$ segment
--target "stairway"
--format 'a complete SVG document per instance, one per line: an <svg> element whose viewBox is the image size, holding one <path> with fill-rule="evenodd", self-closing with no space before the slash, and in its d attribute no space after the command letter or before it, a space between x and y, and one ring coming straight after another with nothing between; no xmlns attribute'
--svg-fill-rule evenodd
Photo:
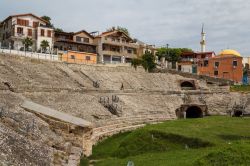
<svg viewBox="0 0 250 166"><path fill-rule="evenodd" d="M210 86L211 92L214 93L226 93L230 92L230 87L228 86Z"/></svg>
<svg viewBox="0 0 250 166"><path fill-rule="evenodd" d="M104 121L100 121L97 123L96 124L96 128L93 129L92 140L93 144L95 144L101 140L105 138L119 133L134 130L143 127L147 124L151 124L160 123L164 121L177 119L176 118L176 116L172 116L160 114L143 114L145 115L136 116L132 116L122 117Z"/></svg>

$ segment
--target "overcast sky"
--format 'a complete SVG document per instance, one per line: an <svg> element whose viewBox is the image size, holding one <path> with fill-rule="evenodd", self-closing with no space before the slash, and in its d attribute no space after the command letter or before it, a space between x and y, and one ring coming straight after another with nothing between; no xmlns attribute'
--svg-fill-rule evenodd
<svg viewBox="0 0 250 166"><path fill-rule="evenodd" d="M132 36L141 40L149 44L154 44L158 46L163 46L168 43L171 47L184 47L191 48L196 51L200 51L200 36L202 23L205 23L205 30L207 34L207 51L214 51L217 53L224 49L228 48L237 50L243 55L250 56L250 0L87 0L0 0L0 19L2 20L10 15L31 12L39 16L46 15L50 16L54 25L68 31L78 31L84 29L88 31L105 31L108 27L120 25L128 28Z"/></svg>

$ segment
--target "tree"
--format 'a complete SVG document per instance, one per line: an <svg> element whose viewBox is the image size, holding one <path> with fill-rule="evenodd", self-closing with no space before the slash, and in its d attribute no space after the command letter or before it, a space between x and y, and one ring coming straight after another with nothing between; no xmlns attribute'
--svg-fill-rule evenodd
<svg viewBox="0 0 250 166"><path fill-rule="evenodd" d="M63 29L59 28L55 28L53 29L57 32L64 32Z"/></svg>
<svg viewBox="0 0 250 166"><path fill-rule="evenodd" d="M130 36L130 34L127 28L119 26L118 25L116 29L119 31L123 32L129 36Z"/></svg>
<svg viewBox="0 0 250 166"><path fill-rule="evenodd" d="M180 60L181 56L182 53L187 52L194 52L190 49L186 48L167 48L163 47L158 49L156 54L160 60L163 57L165 57L168 62L172 62L172 67L175 68L176 66L176 62L178 62Z"/></svg>
<svg viewBox="0 0 250 166"><path fill-rule="evenodd" d="M46 21L47 21L47 26L52 27L55 31L60 32L64 32L63 29L59 28L57 28L52 24L51 19L52 21L51 17L47 16L42 16L41 18Z"/></svg>
<svg viewBox="0 0 250 166"><path fill-rule="evenodd" d="M139 66L142 66L146 71L151 72L156 68L155 59L154 55L148 51L146 51L146 53L140 58L138 58L132 59L132 63L131 64L135 69Z"/></svg>
<svg viewBox="0 0 250 166"><path fill-rule="evenodd" d="M131 65L136 69L138 69L136 68L142 64L142 60L138 58L133 58L135 59L132 59Z"/></svg>
<svg viewBox="0 0 250 166"><path fill-rule="evenodd" d="M40 46L44 52L45 51L46 51L49 46L49 42L46 40L42 40Z"/></svg>
<svg viewBox="0 0 250 166"><path fill-rule="evenodd" d="M48 16L42 16L41 18L46 21L47 21L47 25L51 27L54 27L52 23L51 22L51 18Z"/></svg>
<svg viewBox="0 0 250 166"><path fill-rule="evenodd" d="M26 52L29 48L29 47L33 45L33 42L31 38L27 37L26 38L22 40L22 43L24 46Z"/></svg>
<svg viewBox="0 0 250 166"><path fill-rule="evenodd" d="M107 31L113 31L117 30L118 31L123 32L129 36L130 36L130 34L127 28L119 26L115 27L115 26L112 27L107 29Z"/></svg>

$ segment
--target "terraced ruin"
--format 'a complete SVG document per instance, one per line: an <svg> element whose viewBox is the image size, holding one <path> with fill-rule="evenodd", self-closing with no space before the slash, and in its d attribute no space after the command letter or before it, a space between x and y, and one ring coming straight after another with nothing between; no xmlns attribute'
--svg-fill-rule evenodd
<svg viewBox="0 0 250 166"><path fill-rule="evenodd" d="M116 133L132 130L142 127L146 124L158 123L168 120L175 120L179 118L200 117L211 115L227 115L231 113L237 104L244 107L244 114L250 113L250 95L238 93L230 93L228 84L221 80L202 78L198 79L176 73L163 72L161 73L147 73L141 68L135 69L129 66L105 65L85 65L69 64L58 62L52 62L8 55L0 54L0 152L0 164L21 165L77 165L82 155L89 156L92 152L92 145L103 139Z"/></svg>

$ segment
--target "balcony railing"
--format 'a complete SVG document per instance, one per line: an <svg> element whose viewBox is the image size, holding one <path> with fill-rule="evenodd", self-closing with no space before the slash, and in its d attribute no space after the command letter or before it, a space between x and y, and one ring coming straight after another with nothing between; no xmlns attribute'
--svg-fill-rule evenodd
<svg viewBox="0 0 250 166"><path fill-rule="evenodd" d="M102 51L103 54L108 55L117 56L121 56L122 57L123 56L132 58L136 58L137 56L137 54L132 54L134 53L129 54L131 53L122 52L108 51L104 51L106 50Z"/></svg>
<svg viewBox="0 0 250 166"><path fill-rule="evenodd" d="M195 62L195 59L193 58L182 58L181 61L184 62Z"/></svg>
<svg viewBox="0 0 250 166"><path fill-rule="evenodd" d="M139 45L138 45L134 43L126 43L128 42L125 43L121 41L120 42L115 40L116 41L113 41L109 39L105 40L104 38L103 43L112 45L125 46L133 48L139 48Z"/></svg>

